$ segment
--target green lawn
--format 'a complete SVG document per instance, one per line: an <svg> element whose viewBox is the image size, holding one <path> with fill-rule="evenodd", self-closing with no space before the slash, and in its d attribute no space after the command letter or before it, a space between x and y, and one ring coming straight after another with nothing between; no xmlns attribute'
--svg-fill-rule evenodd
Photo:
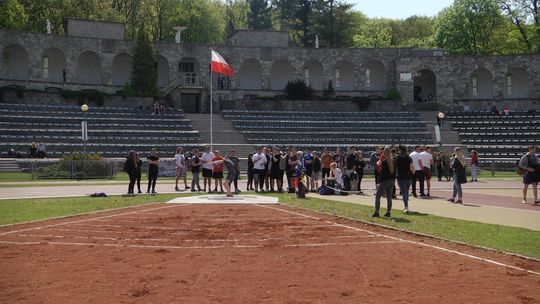
<svg viewBox="0 0 540 304"><path fill-rule="evenodd" d="M540 231L536 231L518 228L468 221L452 219L425 214L414 214L406 215L396 210L392 219L384 218L371 218L373 207L314 198L299 200L294 195L286 194L266 194L277 196L282 204L345 217L362 221L375 223L467 243L496 249L536 258L540 258ZM193 194L166 194L154 196L143 195L132 197L112 196L105 198L82 197L78 198L64 198L5 200L0 200L0 225L36 220L68 215L72 215L103 210L168 201L173 198Z"/></svg>

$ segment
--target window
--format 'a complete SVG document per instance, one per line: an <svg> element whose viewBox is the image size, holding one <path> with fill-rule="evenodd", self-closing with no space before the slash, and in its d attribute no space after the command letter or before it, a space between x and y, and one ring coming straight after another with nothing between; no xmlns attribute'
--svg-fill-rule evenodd
<svg viewBox="0 0 540 304"><path fill-rule="evenodd" d="M340 69L336 69L335 72L335 86L336 88L340 86Z"/></svg>
<svg viewBox="0 0 540 304"><path fill-rule="evenodd" d="M45 56L43 58L43 78L48 78L48 66L49 66L48 62L48 58L49 57Z"/></svg>
<svg viewBox="0 0 540 304"><path fill-rule="evenodd" d="M371 87L371 73L370 69L366 69L365 74L365 79L366 87Z"/></svg>
<svg viewBox="0 0 540 304"><path fill-rule="evenodd" d="M472 95L474 96L478 96L478 76L476 75L475 74L472 78Z"/></svg>
<svg viewBox="0 0 540 304"><path fill-rule="evenodd" d="M305 71L305 81L307 86L309 86L310 82L309 78L310 78L309 72L309 68L307 67L306 66L304 73Z"/></svg>
<svg viewBox="0 0 540 304"><path fill-rule="evenodd" d="M510 74L509 73L506 77L506 92L508 96L511 96L512 94L512 75Z"/></svg>

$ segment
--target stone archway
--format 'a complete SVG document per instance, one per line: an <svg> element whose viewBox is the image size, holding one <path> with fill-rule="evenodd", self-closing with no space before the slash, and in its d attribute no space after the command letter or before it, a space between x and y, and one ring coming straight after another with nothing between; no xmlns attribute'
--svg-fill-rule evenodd
<svg viewBox="0 0 540 304"><path fill-rule="evenodd" d="M309 60L304 66L304 77L307 84L312 87L313 90L322 91L325 87L323 80L323 68L322 64L314 60Z"/></svg>
<svg viewBox="0 0 540 304"><path fill-rule="evenodd" d="M504 96L508 98L530 98L530 92L529 73L525 69L521 68L511 68L507 73L505 77L505 83Z"/></svg>
<svg viewBox="0 0 540 304"><path fill-rule="evenodd" d="M428 69L424 69L416 73L414 79L414 102L424 102L437 101L437 83L436 76L433 71Z"/></svg>
<svg viewBox="0 0 540 304"><path fill-rule="evenodd" d="M271 90L277 90L281 91L285 89L285 87L289 81L293 80L293 69L290 63L284 60L278 60L273 63L271 70Z"/></svg>
<svg viewBox="0 0 540 304"><path fill-rule="evenodd" d="M120 86L124 86L125 84L130 83L131 74L132 70L132 56L126 53L123 53L116 55L113 61L112 70L112 85Z"/></svg>
<svg viewBox="0 0 540 304"><path fill-rule="evenodd" d="M95 52L91 51L85 51L79 55L78 60L76 74L76 78L79 83L86 84L95 84L97 85L102 83L102 70L101 61L99 57Z"/></svg>
<svg viewBox="0 0 540 304"><path fill-rule="evenodd" d="M350 61L342 60L335 65L334 69L334 73L333 77L334 81L333 85L336 91L354 91L354 76L353 65Z"/></svg>
<svg viewBox="0 0 540 304"><path fill-rule="evenodd" d="M28 79L29 73L29 57L28 53L25 48L19 45L7 45L2 52L0 60L1 60L1 66L0 75L6 78L11 79L25 80Z"/></svg>
<svg viewBox="0 0 540 304"><path fill-rule="evenodd" d="M64 53L60 50L56 48L49 48L44 51L41 59L41 64L42 78L47 81L54 82L66 82L65 76L67 76L66 65L66 57Z"/></svg>
<svg viewBox="0 0 540 304"><path fill-rule="evenodd" d="M365 69L365 89L368 91L386 91L386 70L384 65L382 62L374 60L367 63Z"/></svg>
<svg viewBox="0 0 540 304"><path fill-rule="evenodd" d="M238 74L239 83L240 89L255 89L260 90L262 81L261 66L257 60L253 59L246 59L242 64Z"/></svg>
<svg viewBox="0 0 540 304"><path fill-rule="evenodd" d="M470 99L493 99L493 77L491 73L487 69L481 68L472 72L470 78L469 93Z"/></svg>

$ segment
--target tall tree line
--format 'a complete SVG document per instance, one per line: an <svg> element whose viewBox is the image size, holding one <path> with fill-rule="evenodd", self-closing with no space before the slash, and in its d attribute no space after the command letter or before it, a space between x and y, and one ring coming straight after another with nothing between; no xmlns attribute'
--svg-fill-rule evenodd
<svg viewBox="0 0 540 304"><path fill-rule="evenodd" d="M197 43L223 43L228 35L237 29L276 30L287 30L292 46L314 47L317 38L321 47L390 47L443 48L454 54L512 54L540 52L540 19L539 12L540 0L458 0L434 17L416 16L398 20L392 19L368 18L345 0L107 0L1 0L0 5L0 28L44 32L47 18L52 22L54 34L65 34L67 17L72 17L125 22L125 38L135 40L138 29L143 28L151 41L174 41L174 25L187 25L188 29L183 34L183 41Z"/></svg>

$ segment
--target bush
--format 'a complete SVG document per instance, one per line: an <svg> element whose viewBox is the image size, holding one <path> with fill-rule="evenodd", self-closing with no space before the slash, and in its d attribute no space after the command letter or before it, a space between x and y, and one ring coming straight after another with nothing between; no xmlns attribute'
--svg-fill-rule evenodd
<svg viewBox="0 0 540 304"><path fill-rule="evenodd" d="M332 84L332 83L331 79L328 83L328 87L324 90L323 96L325 99L329 99L334 97L335 92L334 88Z"/></svg>
<svg viewBox="0 0 540 304"><path fill-rule="evenodd" d="M394 87L393 87L387 92L386 99L389 100L396 101L400 101L401 99L401 95L398 89Z"/></svg>
<svg viewBox="0 0 540 304"><path fill-rule="evenodd" d="M304 80L296 79L298 80L289 81L285 87L285 91L289 98L293 100L309 100L312 96L313 91L311 87L307 85L305 81Z"/></svg>
<svg viewBox="0 0 540 304"><path fill-rule="evenodd" d="M82 154L71 154L63 157L58 164L45 167L41 167L37 169L37 177L42 178L73 178L77 179L88 178L102 178L110 176L110 167L107 161L103 160L99 154L87 154L86 156Z"/></svg>
<svg viewBox="0 0 540 304"><path fill-rule="evenodd" d="M135 96L135 90L134 90L132 85L128 83L126 83L123 88L121 96L122 95L124 97L130 97Z"/></svg>

